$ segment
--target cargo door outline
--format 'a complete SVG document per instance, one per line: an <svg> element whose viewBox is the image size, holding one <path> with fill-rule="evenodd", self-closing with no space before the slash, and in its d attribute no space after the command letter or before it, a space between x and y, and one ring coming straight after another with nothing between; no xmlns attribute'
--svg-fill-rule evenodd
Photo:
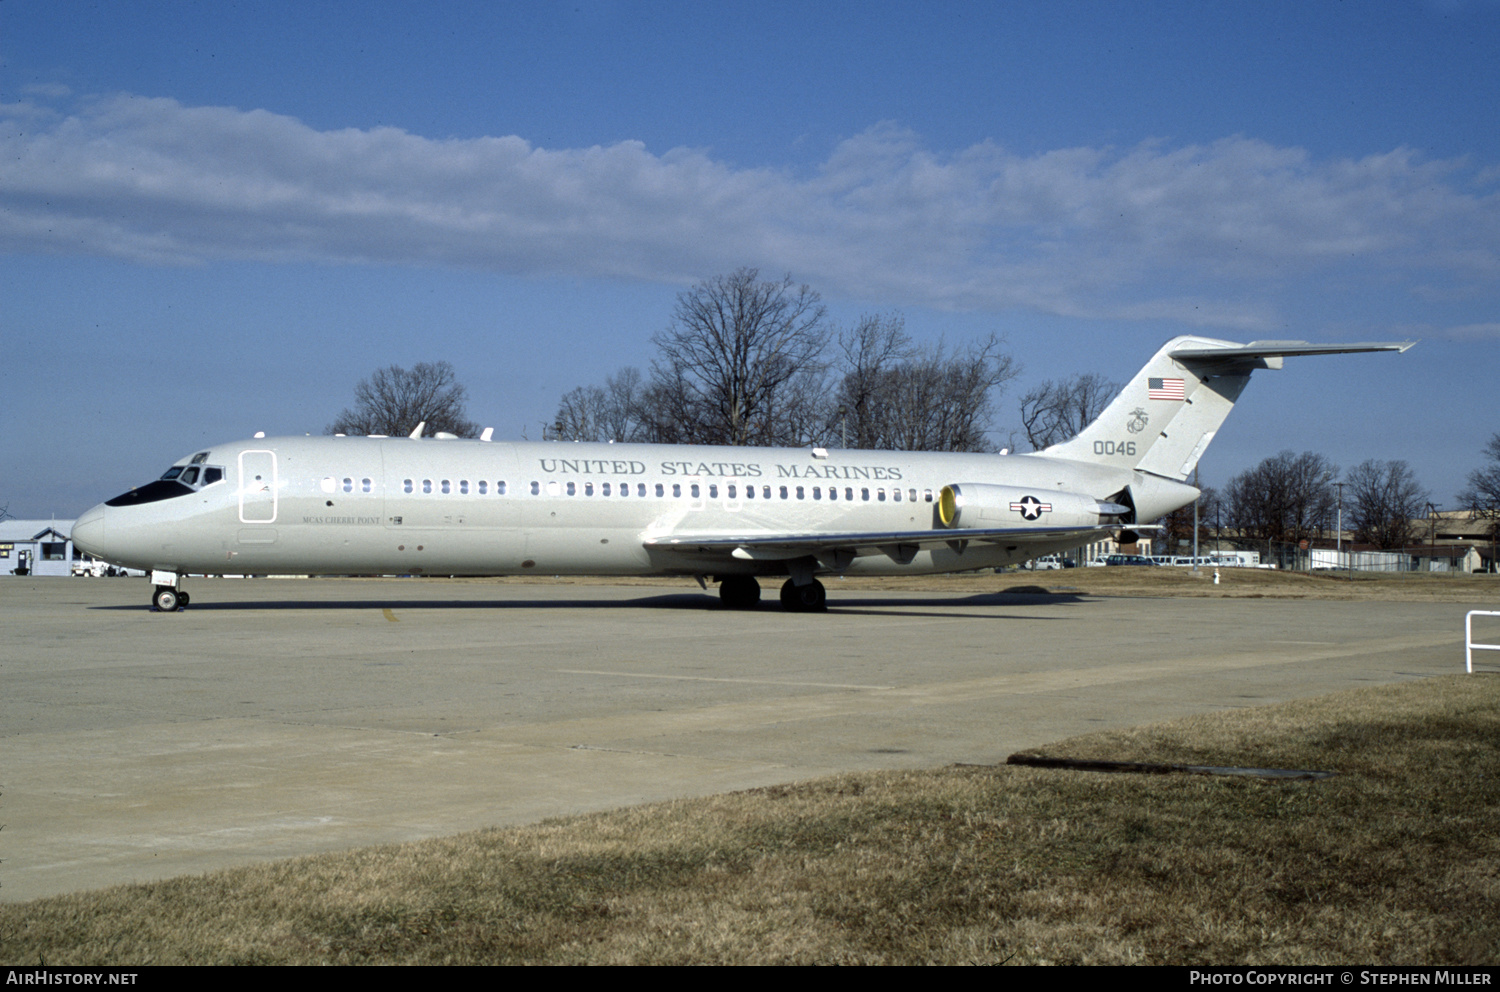
<svg viewBox="0 0 1500 992"><path fill-rule="evenodd" d="M273 523L277 520L279 482L277 471L275 452L268 449L242 450L239 455L239 519L242 523L261 524Z"/></svg>

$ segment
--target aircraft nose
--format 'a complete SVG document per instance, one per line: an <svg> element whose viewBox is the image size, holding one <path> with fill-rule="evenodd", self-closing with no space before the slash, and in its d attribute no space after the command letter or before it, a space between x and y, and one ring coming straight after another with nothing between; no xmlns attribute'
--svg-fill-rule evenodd
<svg viewBox="0 0 1500 992"><path fill-rule="evenodd" d="M106 507L101 504L93 507L76 520L71 531L71 537L75 547L90 554L101 557L105 538L105 519Z"/></svg>

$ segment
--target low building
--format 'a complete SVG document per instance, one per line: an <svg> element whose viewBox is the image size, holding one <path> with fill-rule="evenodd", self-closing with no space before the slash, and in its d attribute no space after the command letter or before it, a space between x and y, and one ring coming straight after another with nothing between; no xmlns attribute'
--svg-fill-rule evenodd
<svg viewBox="0 0 1500 992"><path fill-rule="evenodd" d="M31 575L60 576L71 576L74 551L70 536L73 520L31 520L9 519L0 522L0 578Z"/></svg>

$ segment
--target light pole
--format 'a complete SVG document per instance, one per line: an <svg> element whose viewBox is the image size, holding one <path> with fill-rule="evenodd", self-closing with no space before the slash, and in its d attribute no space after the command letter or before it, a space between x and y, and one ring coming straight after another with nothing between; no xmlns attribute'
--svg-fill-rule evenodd
<svg viewBox="0 0 1500 992"><path fill-rule="evenodd" d="M1437 512L1435 507L1431 502L1427 502L1427 506L1430 534L1430 543L1429 571L1433 570L1435 558L1435 532L1437 520L1436 515Z"/></svg>
<svg viewBox="0 0 1500 992"><path fill-rule="evenodd" d="M1342 482L1335 483L1337 490L1337 500L1338 510L1337 514L1336 559L1336 568L1343 569L1342 548L1342 489L1346 483Z"/></svg>

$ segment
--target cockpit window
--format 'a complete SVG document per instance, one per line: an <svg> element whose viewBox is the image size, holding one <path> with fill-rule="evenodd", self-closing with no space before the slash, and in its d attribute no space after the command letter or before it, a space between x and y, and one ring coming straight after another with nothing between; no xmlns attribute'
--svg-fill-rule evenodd
<svg viewBox="0 0 1500 992"><path fill-rule="evenodd" d="M222 466L199 466L199 462L210 454L205 452L193 457L194 464L187 466L173 465L159 479L120 495L106 502L107 506L126 506L159 501L193 493L202 488L224 480L226 473Z"/></svg>
<svg viewBox="0 0 1500 992"><path fill-rule="evenodd" d="M159 479L107 501L105 505L113 507L133 505L159 501L193 493L194 490L174 480Z"/></svg>
<svg viewBox="0 0 1500 992"><path fill-rule="evenodd" d="M210 453L205 451L196 454L191 458L190 463L192 465L200 465L204 463Z"/></svg>

